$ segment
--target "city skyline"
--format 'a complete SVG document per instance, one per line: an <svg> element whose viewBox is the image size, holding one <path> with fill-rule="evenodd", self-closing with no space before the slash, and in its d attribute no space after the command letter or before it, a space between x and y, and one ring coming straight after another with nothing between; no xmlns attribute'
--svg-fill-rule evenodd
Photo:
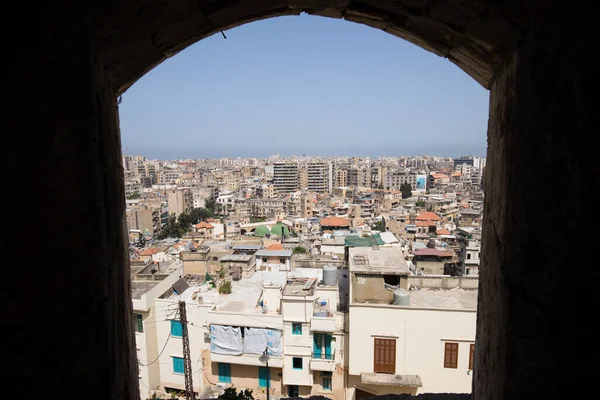
<svg viewBox="0 0 600 400"><path fill-rule="evenodd" d="M143 153L153 158L232 157L259 157L277 153L284 155L308 153L324 156L351 154L366 156L418 155L423 154L458 156L469 151L474 155L485 156L489 92L449 61L384 32L348 22L303 15L255 22L226 31L227 39L217 35L204 39L154 68L124 93L119 107L122 142L129 153Z"/></svg>

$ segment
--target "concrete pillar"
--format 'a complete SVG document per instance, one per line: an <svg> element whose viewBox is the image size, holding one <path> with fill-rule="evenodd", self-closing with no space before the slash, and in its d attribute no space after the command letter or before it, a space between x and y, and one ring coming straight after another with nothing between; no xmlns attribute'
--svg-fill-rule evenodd
<svg viewBox="0 0 600 400"><path fill-rule="evenodd" d="M10 366L5 382L26 397L62 396L89 399L139 399L133 332L128 258L126 251L125 206L116 95L104 84L102 67L96 58L88 32L79 25L80 19L72 20L48 6L37 21L34 15L31 22L33 42L12 55L9 92L13 94L12 109L6 116L15 122L10 133L21 145L13 148L10 153L22 155L20 161L26 170L18 178L20 183L13 192L17 206L30 205L19 214L17 242L6 250L16 256L6 279L10 304L5 301L4 321L14 328L12 341L5 344L5 357ZM16 383L12 376L26 381L25 386ZM12 173L19 174L15 166Z"/></svg>
<svg viewBox="0 0 600 400"><path fill-rule="evenodd" d="M598 268L589 264L595 249L585 238L598 233L591 231L597 208L592 206L588 190L598 182L597 167L592 167L592 160L598 160L598 151L585 135L599 126L595 84L598 62L592 36L584 29L593 26L590 10L575 7L555 9L530 21L530 30L520 43L512 58L491 88L487 164L485 180L485 201L482 261L480 273L479 302L473 400L499 400L573 398L577 388L588 388L590 383L585 365L595 365L590 347L595 341L585 316L597 315L597 301L592 298L597 289Z"/></svg>

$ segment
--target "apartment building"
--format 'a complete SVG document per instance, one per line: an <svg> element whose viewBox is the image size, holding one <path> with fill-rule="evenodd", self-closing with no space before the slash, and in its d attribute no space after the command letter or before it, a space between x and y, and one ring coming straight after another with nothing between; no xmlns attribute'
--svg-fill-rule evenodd
<svg viewBox="0 0 600 400"><path fill-rule="evenodd" d="M442 283L437 284L436 290L422 289L406 291L412 278L408 277L409 269L400 248L383 248L356 247L349 249L349 305L348 398L359 399L381 394L458 393L470 393L475 343L477 291L457 287L453 290L443 289Z"/></svg>
<svg viewBox="0 0 600 400"><path fill-rule="evenodd" d="M139 370L138 376L141 400L151 398L155 391L161 389L160 365L157 361L160 350L157 331L157 309L154 301L172 286L179 278L182 272L181 262L163 263L157 264L132 261L131 265L133 316L137 359Z"/></svg>
<svg viewBox="0 0 600 400"><path fill-rule="evenodd" d="M306 165L307 175L307 189L313 192L322 193L331 192L332 181L331 183L332 166L330 162L314 161L309 163Z"/></svg>
<svg viewBox="0 0 600 400"><path fill-rule="evenodd" d="M323 270L305 268L286 272L273 272L259 271L247 278L232 282L232 294L220 295L217 290L204 283L177 281L156 300L155 326L157 348L165 348L158 356L158 384L153 380L151 387L164 391L173 389L181 391L185 386L181 337L183 328L178 319L179 302L184 301L186 306L194 388L199 397L208 397L225 387L233 386L238 389L252 389L255 399L266 399L268 389L271 397L322 395L337 400L344 399L344 314L338 311L339 293L337 282L337 271L323 279ZM268 368L262 357L263 353L268 355Z"/></svg>
<svg viewBox="0 0 600 400"><path fill-rule="evenodd" d="M168 204L169 210L169 214L173 214L178 217L181 213L192 211L194 203L192 190L186 186L181 188L168 189L167 194Z"/></svg>
<svg viewBox="0 0 600 400"><path fill-rule="evenodd" d="M273 164L273 184L278 193L289 193L297 190L300 188L299 173L299 167L297 163L293 162L281 162Z"/></svg>
<svg viewBox="0 0 600 400"><path fill-rule="evenodd" d="M481 229L473 227L459 227L455 232L459 247L458 254L460 265L460 272L464 275L468 275L478 276L479 272L481 245Z"/></svg>
<svg viewBox="0 0 600 400"><path fill-rule="evenodd" d="M401 171L397 170L395 171L388 171L385 177L384 182L384 186L386 190L400 190L401 185L408 182L411 186L413 192L425 192L428 188L429 180L427 174L418 173L407 171Z"/></svg>

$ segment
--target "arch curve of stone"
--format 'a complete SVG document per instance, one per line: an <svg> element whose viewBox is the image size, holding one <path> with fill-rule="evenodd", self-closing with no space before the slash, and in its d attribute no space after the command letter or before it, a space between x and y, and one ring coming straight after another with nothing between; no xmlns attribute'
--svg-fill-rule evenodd
<svg viewBox="0 0 600 400"><path fill-rule="evenodd" d="M427 0L231 0L222 1L201 0L137 0L123 3L117 8L103 6L95 15L96 21L111 21L110 25L93 26L92 34L97 46L108 83L119 95L153 67L194 43L213 34L250 22L273 17L307 13L313 15L336 18L367 25L399 37L438 55L449 59L488 90L495 77L505 63L506 59L520 32L517 20L511 20L510 15L518 15L512 4L510 12L483 0L451 0L447 1Z"/></svg>

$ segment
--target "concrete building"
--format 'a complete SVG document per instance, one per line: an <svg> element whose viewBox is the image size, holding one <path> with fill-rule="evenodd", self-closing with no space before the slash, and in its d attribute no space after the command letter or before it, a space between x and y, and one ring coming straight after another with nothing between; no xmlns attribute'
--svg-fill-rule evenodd
<svg viewBox="0 0 600 400"><path fill-rule="evenodd" d="M399 248L350 248L349 253L349 305L348 398L359 399L375 395L393 393L467 393L471 391L475 336L477 291L458 288L454 290L431 290L427 289L394 291L394 287L408 287L408 267ZM396 284L390 283L393 277Z"/></svg>
<svg viewBox="0 0 600 400"><path fill-rule="evenodd" d="M133 317L137 359L139 370L138 376L141 400L151 398L154 393L161 388L160 371L160 364L156 362L160 350L158 341L157 326L157 308L154 301L174 284L179 278L182 272L181 262L163 263L159 266L152 263L148 264L132 262L131 266Z"/></svg>
<svg viewBox="0 0 600 400"><path fill-rule="evenodd" d="M331 180L330 178L332 165L331 163L320 161L316 162L310 162L306 165L307 175L307 189L310 191L320 193L330 192Z"/></svg>
<svg viewBox="0 0 600 400"><path fill-rule="evenodd" d="M481 229L472 227L459 227L456 231L456 237L459 244L458 254L460 265L460 270L463 275L471 275L478 276L479 272L481 245Z"/></svg>
<svg viewBox="0 0 600 400"><path fill-rule="evenodd" d="M273 164L273 184L278 193L289 193L297 190L300 188L298 164L293 162L281 162Z"/></svg>
<svg viewBox="0 0 600 400"><path fill-rule="evenodd" d="M182 213L192 211L194 203L192 189L185 187L181 188L169 189L167 192L168 196L168 200L169 214L178 217Z"/></svg>
<svg viewBox="0 0 600 400"><path fill-rule="evenodd" d="M257 270L278 271L291 271L291 262L292 250L272 250L262 249L255 252L256 259L256 266Z"/></svg>

